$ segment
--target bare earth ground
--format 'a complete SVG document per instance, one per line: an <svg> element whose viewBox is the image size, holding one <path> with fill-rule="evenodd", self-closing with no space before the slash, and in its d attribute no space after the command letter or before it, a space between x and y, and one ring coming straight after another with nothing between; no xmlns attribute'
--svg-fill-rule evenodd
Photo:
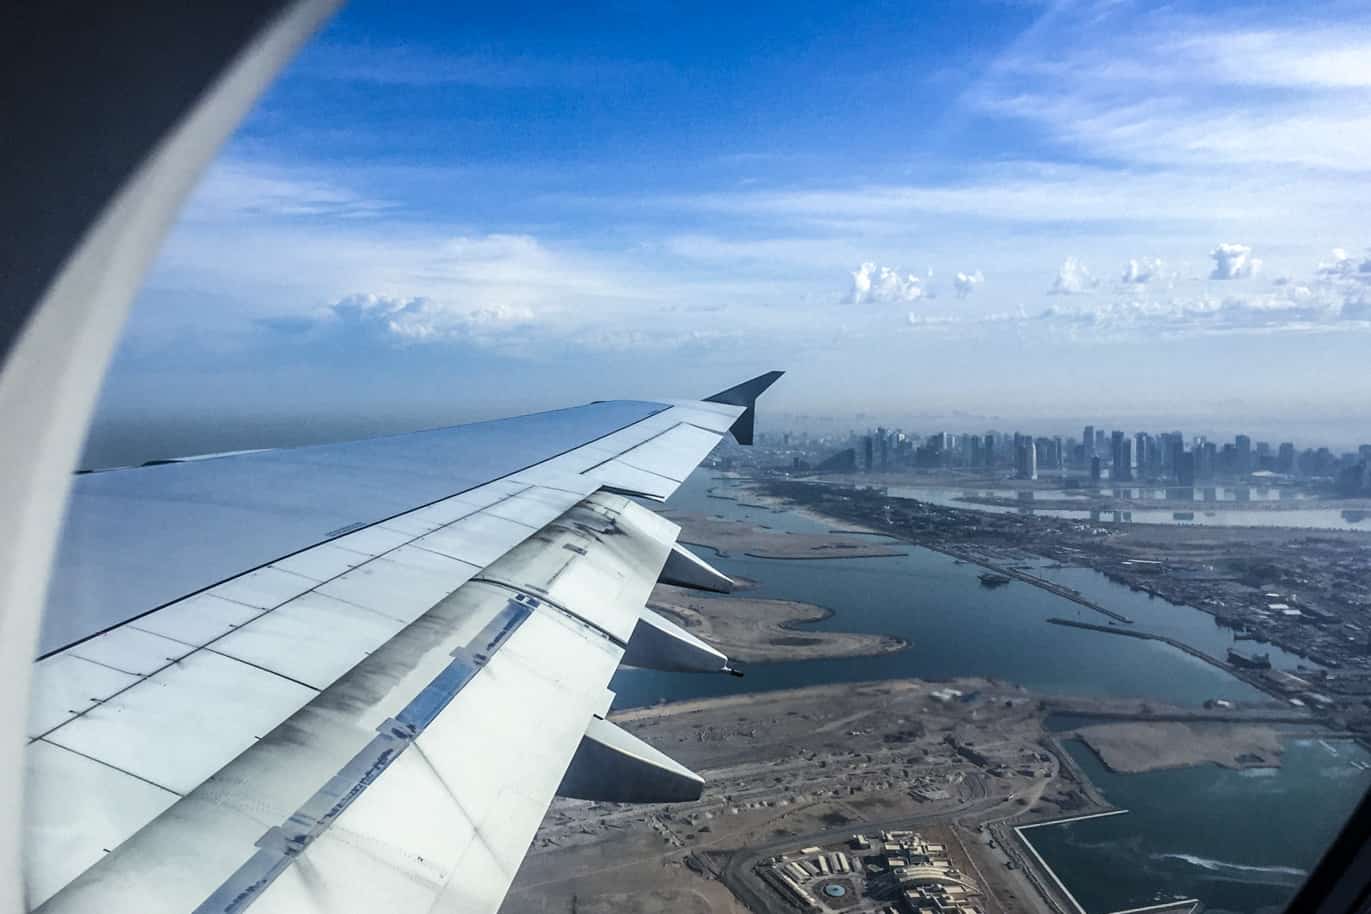
<svg viewBox="0 0 1371 914"><path fill-rule="evenodd" d="M699 699L616 712L613 721L707 778L704 795L693 803L635 806L557 799L550 809L502 909L507 914L562 912L740 914L746 909L719 878L734 854L777 853L814 843L842 840L854 831L904 827L944 835L967 855L968 868L989 891L983 900L987 914L1050 914L1009 826L1108 809L1057 742L1071 733L1047 734L1043 717L1054 711L1147 719L1086 725L1081 731L1119 754L1110 764L1131 764L1123 754L1134 751L1147 764L1239 763L1239 752L1261 753L1268 765L1279 759L1270 723L1254 719L1224 720L1225 715L1277 714L1272 711L1223 712L1176 708L1123 699L1044 699L1018 687L984 679L943 681L891 680ZM950 686L971 700L941 700L934 693Z"/></svg>
<svg viewBox="0 0 1371 914"><path fill-rule="evenodd" d="M798 624L821 621L832 616L832 611L810 603L733 596L721 598L701 596L698 592L666 585L657 585L649 601L650 607L667 615L732 658L746 662L767 662L875 655L902 650L907 644L895 636L797 629Z"/></svg>
<svg viewBox="0 0 1371 914"><path fill-rule="evenodd" d="M1272 726L1231 723L1191 723L1172 721L1141 721L1103 724L1081 728L1077 733L1111 770L1130 773L1211 763L1231 768L1274 767L1281 763L1281 746L1278 731Z"/></svg>
<svg viewBox="0 0 1371 914"><path fill-rule="evenodd" d="M708 547L724 555L743 554L760 558L785 559L813 559L894 556L908 554L908 547L878 543L858 539L850 534L802 534L781 532L737 521L678 511L661 511L663 515L683 527L680 542Z"/></svg>
<svg viewBox="0 0 1371 914"><path fill-rule="evenodd" d="M846 684L673 703L614 714L614 721L706 777L702 799L684 804L637 806L558 800L553 804L502 910L511 914L583 911L644 914L667 911L732 914L746 910L716 877L731 852L775 844L808 843L807 837L832 831L841 840L861 823L914 823L926 829L949 828L952 817L1000 818L1038 811L1054 815L1098 810L1042 740L1043 704L1022 689L978 679L933 683L913 679ZM1040 910L1022 876L994 860L970 827L956 830L1004 903L992 910L1033 914ZM939 700L932 693L949 685L975 697L968 702Z"/></svg>

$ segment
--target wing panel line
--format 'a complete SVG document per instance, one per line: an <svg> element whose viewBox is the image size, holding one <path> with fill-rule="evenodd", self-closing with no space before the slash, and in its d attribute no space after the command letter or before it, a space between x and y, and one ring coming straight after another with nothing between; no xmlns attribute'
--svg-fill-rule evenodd
<svg viewBox="0 0 1371 914"><path fill-rule="evenodd" d="M251 905L293 862L316 839L374 782L479 672L495 652L544 601L518 592L469 644L452 651L453 661L395 716L379 725L377 735L335 775L280 826L272 827L257 843L258 850L227 880L194 910L194 914L237 914Z"/></svg>
<svg viewBox="0 0 1371 914"><path fill-rule="evenodd" d="M661 437L676 428L678 425L687 423L678 422L642 441L636 443L620 452L601 461L581 471L580 475L585 475L604 465L620 458L635 448L642 446ZM633 426L627 426L624 428L630 428ZM639 421L647 421L645 419ZM652 418L651 416L645 418Z"/></svg>
<svg viewBox="0 0 1371 914"><path fill-rule="evenodd" d="M444 558L448 558L457 561L464 561L441 553L436 553L434 550L426 549L418 542L430 534L426 533L417 535L408 541L400 544L377 555L369 557L367 561L355 566L348 568L325 580L315 583L312 587L300 594L298 594L269 609L264 610L257 616L249 620L242 625L228 631L218 636L203 644L194 646L194 650L190 651L186 655L175 660L170 660L165 664L157 669L152 671L145 676L141 676L133 682L126 685L117 692L98 702L86 708L81 709L78 713L64 720L56 726L50 728L41 733L32 735L28 741L30 742L47 737L68 724L79 719L91 711L102 706L107 702L135 687L166 669L184 660L192 654L196 653L202 650L217 654L227 659L236 661L280 677L298 685L301 685L311 689L316 692L321 690L284 674L266 668L234 656L221 653L211 646L237 631L265 616L287 605L293 601L308 594L318 592L323 587L356 570L363 567L370 562L386 556L407 546L413 546L435 554L443 555ZM473 514L482 512L493 506L517 497L535 487L534 485L529 485L519 491L503 497L485 508L477 509ZM143 618L158 610L153 610L139 616L134 619L115 627L116 629L125 624L131 624ZM54 656L92 639L85 639L82 641L64 648L50 656ZM369 609L347 600L340 599L340 602L347 603L362 609ZM449 524L438 528L440 530L453 524ZM113 669L106 664L97 664ZM451 522L454 524L460 522L461 518L457 521ZM99 637L99 635L93 635L91 638ZM322 543L309 548L315 548ZM98 663L97 661L89 661L87 662ZM417 508L413 510L422 510L422 508ZM270 563L269 565L261 567L271 567ZM469 565L472 563L466 562L464 563ZM104 634L108 632L103 632L99 634ZM437 531L428 531L431 533ZM412 512L404 512L407 514Z"/></svg>
<svg viewBox="0 0 1371 914"><path fill-rule="evenodd" d="M173 599L49 651L33 659L42 660L141 618L161 609L210 590L244 575L360 530L375 526L497 482L503 481L541 465L657 417L673 408L673 404L661 403L660 408L639 419L531 464L513 469L506 473L462 490L404 510L361 526L339 528L339 533L288 554L276 557L259 565L244 569L233 576L216 581L201 588L181 595ZM120 470L137 468L114 468Z"/></svg>
<svg viewBox="0 0 1371 914"><path fill-rule="evenodd" d="M583 625L621 649L626 648L626 643L587 618L551 600L545 596L536 596L529 594L512 584L478 575L470 580L508 591L516 595L534 599Z"/></svg>

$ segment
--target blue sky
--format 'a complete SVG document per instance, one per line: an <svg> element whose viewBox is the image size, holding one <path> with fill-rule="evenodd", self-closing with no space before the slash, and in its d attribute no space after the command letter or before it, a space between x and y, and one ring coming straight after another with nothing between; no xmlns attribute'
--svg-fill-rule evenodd
<svg viewBox="0 0 1371 914"><path fill-rule="evenodd" d="M1371 336L1371 16L1354 5L1149 5L1115 1L1070 3L820 4L467 8L465 4L348 4L276 83L220 155L177 224L140 298L102 402L105 413L214 411L281 415L386 413L423 422L491 415L612 396L699 396L766 368L791 370L771 408L795 413L1197 417L1218 427L1247 421L1364 422L1371 411L1365 360Z"/></svg>

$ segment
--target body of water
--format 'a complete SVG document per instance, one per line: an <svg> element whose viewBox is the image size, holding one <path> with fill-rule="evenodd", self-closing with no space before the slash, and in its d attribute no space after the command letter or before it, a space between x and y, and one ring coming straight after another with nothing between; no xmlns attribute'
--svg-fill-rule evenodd
<svg viewBox="0 0 1371 914"><path fill-rule="evenodd" d="M1068 741L1067 749L1106 797L1129 813L1025 829L1024 835L1059 876L1087 914L1126 910L1177 898L1200 898L1209 914L1279 912L1317 860L1371 780L1371 775L1351 764L1370 760L1367 753L1351 741L1287 740L1281 768L1234 770L1209 765L1132 774L1111 773L1081 741Z"/></svg>
<svg viewBox="0 0 1371 914"><path fill-rule="evenodd" d="M1019 683L1042 692L1092 696L1134 696L1193 707L1217 696L1248 703L1269 703L1275 700L1211 665L1165 644L1050 625L1044 621L1053 616L1104 624L1104 616L1019 581L993 590L979 586L980 567L912 546L902 557L787 560L710 556L723 572L760 581L750 595L815 602L836 612L813 628L895 634L911 644L905 651L877 657L751 665L745 678L620 670L613 682L617 707L734 693L896 677L938 678L984 676ZM1326 763L1304 743L1293 743L1285 769L1231 772L1212 766L1136 775L1112 775L1083 747L1072 750L1114 804L1147 812L1032 830L1033 843L1092 914L1141 905L1152 899L1195 894L1220 910L1252 912L1279 908L1371 778L1350 765L1351 756ZM1129 590L1086 568L1046 569L1046 562L1034 562L1036 572L1068 585L1150 629L1221 656L1233 638L1206 613ZM709 490L728 492L732 485L700 471L670 500L669 507L720 515L791 532L822 532L828 525L794 512L782 512L709 496ZM1273 665L1291 669L1308 662L1272 647ZM1252 837L1251 833L1275 830L1277 836ZM1287 867L1289 874L1267 872L1268 867Z"/></svg>
<svg viewBox="0 0 1371 914"><path fill-rule="evenodd" d="M979 487L928 487L914 485L907 488L914 490L929 488L958 492L962 497L969 496L1032 500L1062 500L1092 498L1110 498L1134 501L1177 501L1203 503L1296 502L1312 500L1313 496L1308 492L1286 486L1228 486L1220 485L1185 487L1171 486L1117 486L1099 485L1070 488L1044 488L1026 489L1002 487L983 488ZM889 487L892 495L904 487Z"/></svg>
<svg viewBox="0 0 1371 914"><path fill-rule="evenodd" d="M1116 491L1133 495L1115 495L1115 490L1051 490L975 489L929 486L890 486L885 489L890 497L916 500L947 507L995 513L1014 513L1104 523L1187 524L1206 526L1282 527L1308 529L1343 529L1371 531L1371 513L1366 510L1314 507L1315 500L1297 495L1283 496L1286 490L1253 488L1173 489L1122 489ZM1121 510L1107 510L1040 508L1035 506L1036 500L1077 498L1087 493L1131 499L1140 505ZM1145 507L1148 500L1163 500L1169 494L1188 493L1194 507L1183 509ZM1312 503L1310 507L1272 509L1225 507L1220 505L1288 500ZM969 496L1017 499L1015 506L983 504L968 500Z"/></svg>

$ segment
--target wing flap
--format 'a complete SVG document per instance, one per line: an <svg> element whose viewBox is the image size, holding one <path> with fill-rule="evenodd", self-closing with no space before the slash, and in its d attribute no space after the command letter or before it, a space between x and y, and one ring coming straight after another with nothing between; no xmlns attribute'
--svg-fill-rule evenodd
<svg viewBox="0 0 1371 914"><path fill-rule="evenodd" d="M221 770L184 792L184 799L118 846L49 901L50 910L80 910L98 899L101 910L170 910L180 901L236 897L269 870L270 896L287 908L301 903L271 832L316 819L318 784L334 784L396 722L412 731L400 756L414 756L367 780L366 804L346 807L308 840L310 851L290 844L289 861L307 860L310 874L344 867L328 884L343 889L360 866L352 851L361 846L379 871L368 872L367 885L430 884L430 899L458 894L463 905L487 898L497 906L592 716L606 709L605 685L622 658L622 646L602 628L621 615L630 628L676 533L676 526L619 496L594 494L482 573L491 580L472 580L359 662L274 729L264 731ZM435 810L447 810L438 846L407 825ZM250 659L265 666L292 663L284 636ZM246 638L256 621L224 638L227 651ZM441 770L446 801L430 793L434 770ZM198 734L178 719L170 721L166 732ZM268 911L276 904L265 893L253 903ZM149 892L167 900L166 907L146 904ZM331 656L335 642L330 635L318 650ZM351 910L329 890L328 905ZM361 648L351 632L344 639L352 653ZM537 595L556 592L565 608ZM199 775L185 766L180 773L188 781ZM197 863L187 867L185 857L193 847ZM556 564L535 558L555 552ZM414 816L399 811L418 802ZM485 869L492 858L504 869ZM464 820L472 834L460 839ZM360 889L344 895L372 897Z"/></svg>
<svg viewBox="0 0 1371 914"><path fill-rule="evenodd" d="M294 857L292 864L254 902L254 912L371 912L379 910L489 911L498 907L597 706L619 659L617 650L602 639L575 627L557 612L541 608L533 613L460 693L335 821ZM475 734L480 734L480 751L472 745Z"/></svg>

